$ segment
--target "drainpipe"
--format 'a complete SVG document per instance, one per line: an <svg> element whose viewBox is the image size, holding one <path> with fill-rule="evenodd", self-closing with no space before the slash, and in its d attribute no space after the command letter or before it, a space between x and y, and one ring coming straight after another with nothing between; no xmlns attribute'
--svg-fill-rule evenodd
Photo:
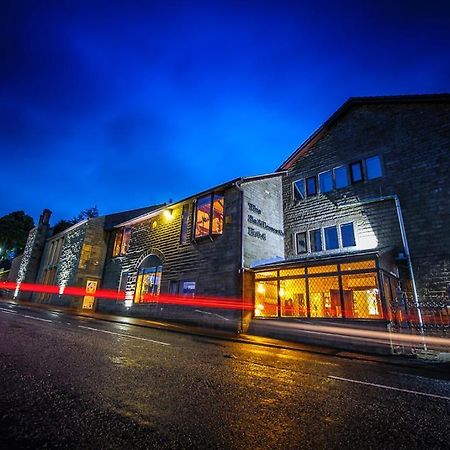
<svg viewBox="0 0 450 450"><path fill-rule="evenodd" d="M362 206L367 204L380 202L385 201L394 201L403 244L405 254L407 261L408 268L411 279L412 288L414 301L418 315L419 323L421 331L423 333L423 320L417 293L415 278L412 264L411 260L406 232L403 219L403 216L398 195L394 194L380 197L346 205L339 206L339 208L351 207L358 206Z"/></svg>
<svg viewBox="0 0 450 450"><path fill-rule="evenodd" d="M244 192L241 186L242 178L234 183L236 187L240 192L241 201L240 222L240 235L241 247L240 251L241 261L240 266L241 278L241 282L242 302L244 305L244 282L245 284L244 275L244 249L243 232L244 210ZM245 313L244 308L241 312L241 319L240 332L244 332L244 315Z"/></svg>

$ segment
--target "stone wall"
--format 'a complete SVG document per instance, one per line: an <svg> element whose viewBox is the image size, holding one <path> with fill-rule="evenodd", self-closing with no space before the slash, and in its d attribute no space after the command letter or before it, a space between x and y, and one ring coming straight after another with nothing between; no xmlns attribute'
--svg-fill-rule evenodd
<svg viewBox="0 0 450 450"><path fill-rule="evenodd" d="M450 282L450 107L449 103L387 103L355 105L345 112L295 164L283 181L283 202L285 214L286 241L286 253L289 258L295 258L294 232L301 231L352 221L356 224L358 246L353 250L393 248L394 254L399 254L403 249L394 203L390 200L364 204L368 200L396 194L400 199L419 295L423 300L445 296L446 287ZM382 157L383 173L382 177L295 202L292 193L292 181L314 175L323 171L377 154Z"/></svg>

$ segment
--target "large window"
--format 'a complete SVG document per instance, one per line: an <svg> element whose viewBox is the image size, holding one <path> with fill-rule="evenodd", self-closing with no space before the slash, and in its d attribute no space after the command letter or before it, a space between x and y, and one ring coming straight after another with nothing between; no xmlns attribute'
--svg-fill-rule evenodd
<svg viewBox="0 0 450 450"><path fill-rule="evenodd" d="M338 189L346 187L349 185L348 175L346 166L339 166L341 167L336 167L334 170L335 184L335 188Z"/></svg>
<svg viewBox="0 0 450 450"><path fill-rule="evenodd" d="M368 158L365 160L366 166L367 179L372 179L377 178L382 176L382 170L380 157L378 156L379 155Z"/></svg>
<svg viewBox="0 0 450 450"><path fill-rule="evenodd" d="M363 181L362 161L358 161L351 164L350 165L350 169L351 183L355 183Z"/></svg>
<svg viewBox="0 0 450 450"><path fill-rule="evenodd" d="M306 179L306 192L307 196L313 196L317 194L317 181L315 176L314 176Z"/></svg>
<svg viewBox="0 0 450 450"><path fill-rule="evenodd" d="M198 238L206 236L221 234L223 233L224 209L224 195L213 194L198 199L196 204L195 223L195 238Z"/></svg>
<svg viewBox="0 0 450 450"><path fill-rule="evenodd" d="M346 223L348 224L343 224L340 226L342 242L342 247L346 248L347 247L355 246L356 244L354 229L354 227L353 223Z"/></svg>
<svg viewBox="0 0 450 450"><path fill-rule="evenodd" d="M136 283L135 298L135 303L143 303L156 301L156 296L160 294L160 290L162 271L162 262L156 255L150 255L144 260L139 269Z"/></svg>
<svg viewBox="0 0 450 450"><path fill-rule="evenodd" d="M332 191L333 187L333 183L332 172L330 169L329 171L323 172L319 174L319 182L320 192L322 193L326 193Z"/></svg>
<svg viewBox="0 0 450 450"><path fill-rule="evenodd" d="M339 247L337 228L336 226L330 226L332 227L327 227L324 229L325 241L325 248L328 250L338 249Z"/></svg>
<svg viewBox="0 0 450 450"><path fill-rule="evenodd" d="M123 228L116 233L113 251L113 257L122 256L126 255L131 237L131 228Z"/></svg>
<svg viewBox="0 0 450 450"><path fill-rule="evenodd" d="M317 252L322 250L322 243L321 232L320 228L315 230L310 230L309 234L310 238L310 246L311 252Z"/></svg>

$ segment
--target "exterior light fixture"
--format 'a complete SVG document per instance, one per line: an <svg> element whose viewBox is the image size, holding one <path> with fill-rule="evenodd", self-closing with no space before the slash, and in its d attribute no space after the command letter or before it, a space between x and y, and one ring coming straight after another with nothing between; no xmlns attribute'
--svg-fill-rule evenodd
<svg viewBox="0 0 450 450"><path fill-rule="evenodd" d="M173 210L169 208L170 209L165 209L163 213L164 218L167 220L171 220L173 216Z"/></svg>

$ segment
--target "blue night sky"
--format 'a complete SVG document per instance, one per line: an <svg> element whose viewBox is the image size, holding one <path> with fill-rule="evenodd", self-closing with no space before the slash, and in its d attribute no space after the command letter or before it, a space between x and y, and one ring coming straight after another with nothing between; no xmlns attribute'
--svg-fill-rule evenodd
<svg viewBox="0 0 450 450"><path fill-rule="evenodd" d="M450 6L448 1L296 1L148 1L127 0L53 1L0 0L0 147L2 174L0 186L0 216L15 210L24 210L36 219L45 206L54 212L52 222L76 215L80 210L95 205L105 214L182 198L234 178L271 172L350 96L450 92L449 23Z"/></svg>

